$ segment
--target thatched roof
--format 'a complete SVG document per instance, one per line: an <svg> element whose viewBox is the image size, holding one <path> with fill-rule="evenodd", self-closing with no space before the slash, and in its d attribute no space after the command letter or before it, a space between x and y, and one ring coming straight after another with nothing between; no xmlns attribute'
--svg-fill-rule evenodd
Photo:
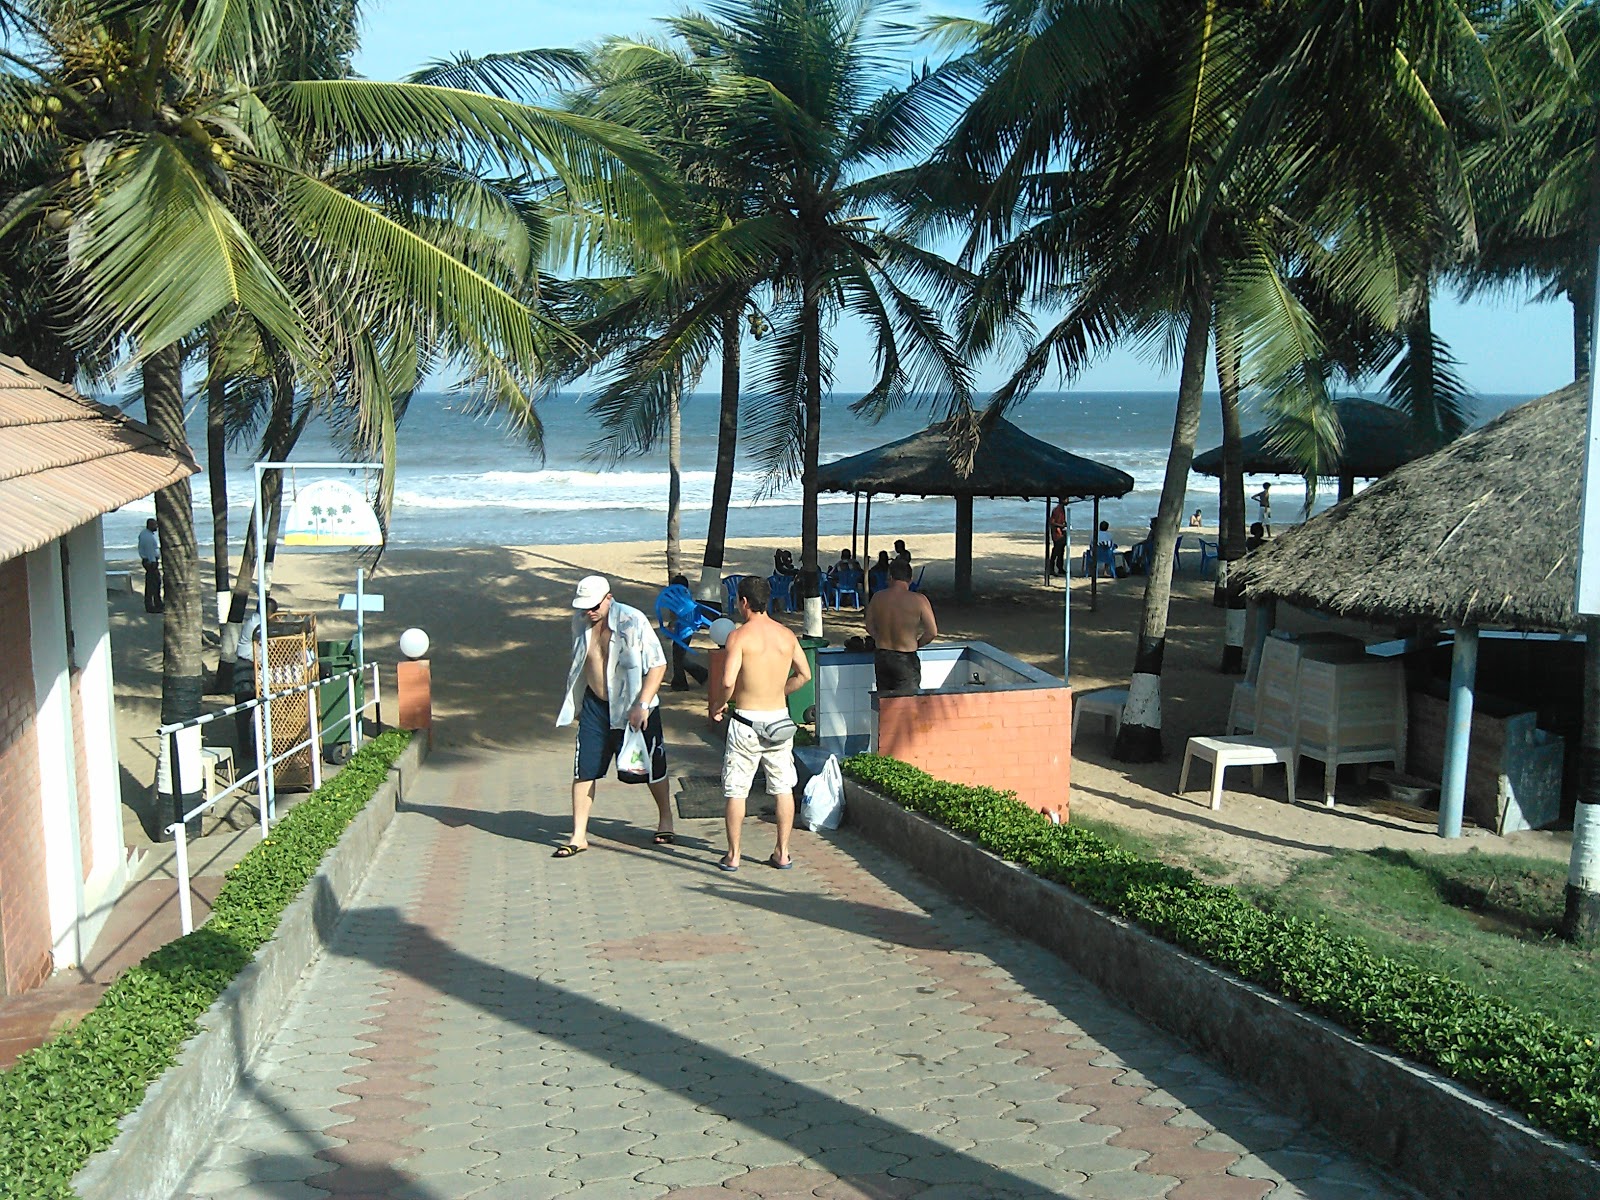
<svg viewBox="0 0 1600 1200"><path fill-rule="evenodd" d="M1327 612L1382 622L1420 621L1562 631L1581 628L1575 609L1576 564L1587 407L1586 388L1574 384L1517 408L1438 451L1395 470L1358 495L1270 541L1247 558L1244 578L1252 598L1274 597Z"/></svg>
<svg viewBox="0 0 1600 1200"><path fill-rule="evenodd" d="M0 354L0 514L0 562L37 549L116 508L149 495L199 470L187 446L170 447L148 426L82 396L69 387L30 368L20 360Z"/></svg>
<svg viewBox="0 0 1600 1200"><path fill-rule="evenodd" d="M909 437L819 467L820 490L879 494L1037 498L1053 497L1082 498L1123 496L1134 488L1134 478L1119 469L1058 449L1000 418L982 431L970 476L960 477L951 462L950 422L941 422Z"/></svg>
<svg viewBox="0 0 1600 1200"><path fill-rule="evenodd" d="M1358 398L1345 398L1334 403L1343 435L1343 451L1340 458L1342 470L1328 471L1330 477L1343 473L1358 478L1380 477L1429 450L1431 446L1417 437L1410 416L1391 406ZM1303 473L1290 456L1270 448L1271 432L1269 427L1242 437L1243 471L1247 474L1273 474L1296 475ZM1218 477L1222 474L1222 447L1217 447L1196 456L1192 467L1197 473Z"/></svg>

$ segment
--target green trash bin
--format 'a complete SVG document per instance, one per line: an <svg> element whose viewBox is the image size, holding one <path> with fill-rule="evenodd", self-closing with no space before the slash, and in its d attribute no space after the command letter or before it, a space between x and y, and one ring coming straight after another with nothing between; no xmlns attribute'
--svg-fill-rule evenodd
<svg viewBox="0 0 1600 1200"><path fill-rule="evenodd" d="M323 754L326 761L336 764L348 761L353 751L352 727L348 719L350 694L347 679L341 679L319 685L319 727L322 731ZM329 676L353 669L356 665L352 641L318 641L319 677L325 679ZM355 693L358 712L364 701L364 681L357 678Z"/></svg>
<svg viewBox="0 0 1600 1200"><path fill-rule="evenodd" d="M824 638L801 636L797 639L805 654L812 678L788 697L788 709L791 719L800 724L812 724L815 719L815 694L816 652L818 648L829 646L829 642Z"/></svg>

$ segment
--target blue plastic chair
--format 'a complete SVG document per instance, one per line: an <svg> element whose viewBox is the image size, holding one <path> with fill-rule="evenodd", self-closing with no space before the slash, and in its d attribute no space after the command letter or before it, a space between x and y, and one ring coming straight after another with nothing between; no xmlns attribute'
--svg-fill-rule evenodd
<svg viewBox="0 0 1600 1200"><path fill-rule="evenodd" d="M737 607L739 583L746 577L742 573L723 577L722 581L725 591L726 602L724 612L730 615L734 613Z"/></svg>
<svg viewBox="0 0 1600 1200"><path fill-rule="evenodd" d="M834 608L841 608L846 595L851 597L855 608L860 609L863 605L861 593L863 585L862 573L858 570L841 571L833 584Z"/></svg>
<svg viewBox="0 0 1600 1200"><path fill-rule="evenodd" d="M793 582L796 577L775 573L769 577L771 596L769 604L769 615L776 612L781 603L784 611L791 612L797 611L793 591Z"/></svg>
<svg viewBox="0 0 1600 1200"><path fill-rule="evenodd" d="M912 592L921 592L923 576L925 573L927 564L924 564L918 571L916 578L910 582L909 587Z"/></svg>
<svg viewBox="0 0 1600 1200"><path fill-rule="evenodd" d="M690 649L690 641L696 632L708 628L718 614L696 601L684 585L671 585L663 590L656 599L655 610L660 632L686 650Z"/></svg>

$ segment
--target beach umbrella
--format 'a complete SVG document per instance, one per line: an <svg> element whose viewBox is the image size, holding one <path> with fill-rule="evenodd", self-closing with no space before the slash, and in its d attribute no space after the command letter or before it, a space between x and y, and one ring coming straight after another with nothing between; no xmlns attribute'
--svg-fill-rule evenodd
<svg viewBox="0 0 1600 1200"><path fill-rule="evenodd" d="M956 502L955 593L960 601L971 598L972 516L974 498L1093 499L1097 511L1101 497L1121 497L1134 489L1134 479L1126 472L1058 448L1027 433L1005 419L983 422L969 472L961 473L955 464L951 440L964 438L968 427L945 420L910 436L821 466L817 474L819 491L848 492L867 499L864 555L870 552L870 505L872 495L951 496Z"/></svg>
<svg viewBox="0 0 1600 1200"><path fill-rule="evenodd" d="M1418 434L1409 414L1387 404L1351 397L1334 401L1343 437L1343 447L1339 463L1339 499L1346 499L1353 494L1354 478L1377 478L1438 447ZM1303 475L1299 462L1275 445L1273 427L1269 426L1243 437L1241 447L1244 474ZM1197 473L1220 478L1223 470L1223 452L1220 446L1195 456L1192 469Z"/></svg>

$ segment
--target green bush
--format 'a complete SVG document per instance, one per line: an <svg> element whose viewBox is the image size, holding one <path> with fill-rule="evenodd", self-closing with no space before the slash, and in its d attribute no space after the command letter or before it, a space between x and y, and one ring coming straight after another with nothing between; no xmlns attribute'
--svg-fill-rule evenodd
<svg viewBox="0 0 1600 1200"><path fill-rule="evenodd" d="M859 754L843 763L845 773L997 853L1140 925L1150 932L1336 1022L1364 1040L1397 1050L1511 1106L1550 1132L1600 1151L1600 1055L1592 1037L1484 994L1450 978L1380 955L1354 938L1331 931L1323 921L1263 911L1231 887L1203 882L1187 871L1120 850L1092 832L1055 824L1017 801L1014 793L943 782L894 759Z"/></svg>
<svg viewBox="0 0 1600 1200"><path fill-rule="evenodd" d="M289 811L229 874L205 926L159 949L122 974L78 1025L24 1056L0 1076L0 1196L41 1200L73 1197L71 1181L92 1153L112 1143L119 1119L139 1106L148 1086L171 1064L203 1013L274 932L283 911L311 878L322 858L379 787L408 742L411 734L392 730L366 743L338 775Z"/></svg>

